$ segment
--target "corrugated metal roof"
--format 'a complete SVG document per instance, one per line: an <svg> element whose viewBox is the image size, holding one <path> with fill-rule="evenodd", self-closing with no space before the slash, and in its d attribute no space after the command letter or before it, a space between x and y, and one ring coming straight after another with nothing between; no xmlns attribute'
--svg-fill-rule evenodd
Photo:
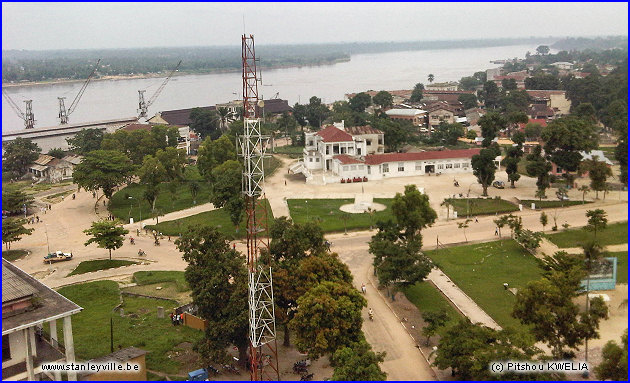
<svg viewBox="0 0 630 383"><path fill-rule="evenodd" d="M46 165L56 157L54 157L49 155L41 154L40 154L38 158L34 161L35 164L42 165Z"/></svg>
<svg viewBox="0 0 630 383"><path fill-rule="evenodd" d="M39 165L36 164L31 166L30 165L30 169L32 169L43 172L44 171L49 168L47 166Z"/></svg>
<svg viewBox="0 0 630 383"><path fill-rule="evenodd" d="M345 127L345 130L349 133L353 135L374 134L383 134L383 132L375 128L374 128L370 125L364 125L366 126L361 126Z"/></svg>
<svg viewBox="0 0 630 383"><path fill-rule="evenodd" d="M10 301L16 300L30 296L38 292L35 288L18 277L13 271L6 267L3 262L2 271L2 300L3 304Z"/></svg>
<svg viewBox="0 0 630 383"><path fill-rule="evenodd" d="M419 109L391 109L386 111L387 116L388 115L407 116L415 116L421 114L426 113L426 111Z"/></svg>

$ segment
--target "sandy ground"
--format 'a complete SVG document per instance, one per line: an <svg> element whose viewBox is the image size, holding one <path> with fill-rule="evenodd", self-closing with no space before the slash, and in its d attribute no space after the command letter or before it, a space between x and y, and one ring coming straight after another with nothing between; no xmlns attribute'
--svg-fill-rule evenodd
<svg viewBox="0 0 630 383"><path fill-rule="evenodd" d="M15 262L17 266L34 275L47 285L53 287L99 279L120 279L141 270L184 270L186 265L173 243L163 239L160 246L154 246L152 237L131 233L136 239L136 245L131 245L127 240L122 248L113 252L113 258L142 260L143 264L66 277L81 261L106 258L109 252L94 245L84 246L87 237L82 231L90 226L91 222L98 219L94 209L96 201L90 193L83 191L76 194L76 199L66 198L52 207L45 215L39 214L43 222L31 226L36 230L12 248L29 250L30 254ZM447 220L446 211L438 205L447 196L461 193L476 196L482 193L472 174L456 175L461 187L453 187L453 179L448 176L434 177L422 176L390 179L379 181L355 184L308 185L300 175L287 175L287 167L293 160L283 158L284 166L273 176L267 179L265 192L276 217L288 214L287 198L351 198L360 193L368 193L375 197L392 197L403 190L405 185L413 183L424 189L439 217L435 225L423 231L424 248L434 248L438 241L444 244L464 243L465 239L463 231L457 228L457 220ZM367 295L368 303L376 312L374 321L369 321L365 312L364 333L376 351L387 351L387 356L382 368L391 380L435 380L437 377L403 323L395 314L371 283L370 276L371 257L367 250L367 243L374 232L364 231L348 234L332 234L327 236L333 243L333 248L349 266L355 278L355 286L366 283L370 286ZM627 221L627 192L611 192L605 200L598 200L594 204L580 205L558 210L558 225L568 222L573 227L586 225L585 210L602 207L608 214L609 222ZM535 191L535 179L523 176L515 189L489 189L490 195L510 200L515 197L532 198ZM485 216L470 224L466 232L469 241L495 240L493 216ZM625 312L613 315L602 327L600 340L591 342L593 346L611 339L617 342L627 321L627 307ZM60 250L73 252L74 260L51 265L43 264L42 259L50 247L50 251ZM525 229L542 230L539 220L540 211L525 210L516 214L522 216ZM212 209L209 203L171 214L161 219L175 219ZM627 300L627 285L619 293L619 301ZM581 193L572 190L568 193L572 199L581 199ZM148 253L146 259L138 259L138 248ZM237 250L246 251L243 242L236 242ZM497 178L505 181L505 172L500 171ZM470 310L476 310L472 300L468 305ZM556 209L548 209L547 214L551 217ZM128 225L132 231L141 224ZM446 291L457 291L456 285Z"/></svg>

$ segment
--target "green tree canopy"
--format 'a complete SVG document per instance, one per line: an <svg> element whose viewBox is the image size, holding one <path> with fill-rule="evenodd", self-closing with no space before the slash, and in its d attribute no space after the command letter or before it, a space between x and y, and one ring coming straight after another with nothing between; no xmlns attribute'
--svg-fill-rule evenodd
<svg viewBox="0 0 630 383"><path fill-rule="evenodd" d="M432 139L433 138L438 142L442 142L447 145L451 145L452 146L457 144L459 138L464 136L464 128L462 124L458 123L449 124L442 121L435 131L432 135Z"/></svg>
<svg viewBox="0 0 630 383"><path fill-rule="evenodd" d="M381 108L385 108L389 107L393 105L393 97L389 92L385 91L379 91L373 98L373 103L377 105Z"/></svg>
<svg viewBox="0 0 630 383"><path fill-rule="evenodd" d="M500 114L493 112L489 112L489 113L481 117L478 122L481 128L481 132L483 139L482 146L487 147L491 145L493 139L496 137L500 130L507 128L507 119Z"/></svg>
<svg viewBox="0 0 630 383"><path fill-rule="evenodd" d="M2 221L2 241L5 245L8 251L9 249L10 251L11 243L21 240L22 236L26 235L30 235L35 230L32 228L25 228L26 220L17 218L3 218Z"/></svg>
<svg viewBox="0 0 630 383"><path fill-rule="evenodd" d="M200 227L191 227L174 243L183 254L183 258L188 264L185 273L185 277L192 291L192 298L200 316L209 322L204 338L195 346L206 363L230 363L232 359L226 348L231 345L238 347L240 363L245 364L247 360L248 336L248 312L247 271L243 255L232 249L225 237L214 227L202 226Z"/></svg>
<svg viewBox="0 0 630 383"><path fill-rule="evenodd" d="M215 140L208 138L206 138L200 146L198 152L198 160L197 164L199 171L207 181L212 181L212 171L218 166L229 160L236 160L236 148L233 141L226 135L224 135Z"/></svg>
<svg viewBox="0 0 630 383"><path fill-rule="evenodd" d="M84 155L89 152L96 150L101 149L101 145L103 140L104 134L102 130L98 129L81 129L74 137L65 139L71 151L75 153L80 155Z"/></svg>
<svg viewBox="0 0 630 383"><path fill-rule="evenodd" d="M414 87L414 88L411 94L410 101L413 102L419 102L421 101L423 97L424 85L421 83L417 83Z"/></svg>
<svg viewBox="0 0 630 383"><path fill-rule="evenodd" d="M59 148L53 148L49 150L47 154L53 157L60 159L64 157L65 156L65 152L63 149Z"/></svg>
<svg viewBox="0 0 630 383"><path fill-rule="evenodd" d="M552 169L552 165L542 156L542 149L540 145L537 145L534 149L532 153L527 156L528 163L526 167L527 174L538 179L536 183L539 192L540 191L544 196L544 192L549 186L550 182L550 178L549 173Z"/></svg>
<svg viewBox="0 0 630 383"><path fill-rule="evenodd" d="M134 167L132 163L126 155L116 150L97 150L87 153L84 157L81 163L75 166L73 173L73 182L82 188L89 191L95 191L102 189L107 198L111 198L115 188L127 181L134 171Z"/></svg>
<svg viewBox="0 0 630 383"><path fill-rule="evenodd" d="M360 92L353 97L349 100L349 104L351 109L356 112L364 112L366 108L372 105L372 99L369 94L364 92Z"/></svg>
<svg viewBox="0 0 630 383"><path fill-rule="evenodd" d="M104 248L109 250L109 258L112 259L111 252L123 246L124 240L124 236L130 232L128 230L123 228L120 221L113 221L104 220L100 221L92 222L91 228L84 230L83 232L92 237L87 240L84 245L87 246L92 243L96 243L99 248Z"/></svg>
<svg viewBox="0 0 630 383"><path fill-rule="evenodd" d="M588 172L588 175L590 179L590 188L596 192L596 198L598 198L598 193L605 190L607 185L606 181L608 177L612 176L612 171L610 167L604 162L598 160L597 156L593 156L595 158L583 161L579 165L579 172L582 173Z"/></svg>
<svg viewBox="0 0 630 383"><path fill-rule="evenodd" d="M39 156L41 149L36 143L34 143L29 139L19 137L3 144L4 153L2 163L2 168L4 172L10 173L12 178L19 178L27 172L29 167Z"/></svg>
<svg viewBox="0 0 630 383"><path fill-rule="evenodd" d="M332 380L337 381L384 381L388 375L380 369L379 363L384 362L385 352L376 353L372 351L371 346L364 340L340 348L332 354L331 363L334 367L334 372Z"/></svg>
<svg viewBox="0 0 630 383"><path fill-rule="evenodd" d="M417 189L416 185L411 184L405 186L404 194L398 193L395 196L392 203L392 211L400 228L407 238L412 238L423 229L433 224L437 218L437 214L434 209L430 206L428 195L422 193Z"/></svg>
<svg viewBox="0 0 630 383"><path fill-rule="evenodd" d="M458 96L458 101L462 103L464 109L476 108L478 106L478 102L477 98L475 94L471 94L465 93Z"/></svg>
<svg viewBox="0 0 630 383"><path fill-rule="evenodd" d="M220 117L215 111L199 108L193 108L190 113L190 128L204 138L217 139L221 134L221 122Z"/></svg>
<svg viewBox="0 0 630 383"><path fill-rule="evenodd" d="M245 207L245 201L241 192L242 168L240 162L233 160L228 160L217 166L213 169L211 174L213 181L210 185L210 201L218 208L225 207L229 213L232 222L236 227L240 223Z"/></svg>
<svg viewBox="0 0 630 383"><path fill-rule="evenodd" d="M2 191L2 210L8 212L12 214L23 214L24 207L29 208L33 205L34 198L32 196L28 195L17 188L4 187Z"/></svg>
<svg viewBox="0 0 630 383"><path fill-rule="evenodd" d="M473 170L473 174L477 177L478 182L481 184L483 191L483 196L487 196L487 188L491 185L495 178L496 166L494 162L497 155L497 150L493 147L481 149L479 154L473 156L471 160L471 165Z"/></svg>
<svg viewBox="0 0 630 383"><path fill-rule="evenodd" d="M628 351L628 334L627 328L621 338L621 346L612 341L608 341L602 350L602 361L595 369L595 374L599 380L604 380L623 381L628 379L628 373L627 369L628 365L627 357Z"/></svg>
<svg viewBox="0 0 630 383"><path fill-rule="evenodd" d="M573 172L577 171L582 158L580 151L590 151L596 149L598 144L598 138L594 126L589 122L570 116L551 121L542 131L541 136L545 144L544 148L547 156L549 156L550 160L567 171Z"/></svg>

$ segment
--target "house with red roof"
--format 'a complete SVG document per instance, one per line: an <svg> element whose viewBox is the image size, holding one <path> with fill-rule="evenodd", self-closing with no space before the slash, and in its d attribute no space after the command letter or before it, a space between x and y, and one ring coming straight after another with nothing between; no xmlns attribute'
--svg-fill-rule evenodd
<svg viewBox="0 0 630 383"><path fill-rule="evenodd" d="M364 156L377 151L383 152L384 145L382 132L369 126L348 128L356 134L353 135L346 130L343 122L332 125L329 125L316 132L305 133L304 165L307 170L316 170L321 169L325 171L331 171L334 155ZM367 139L368 136L374 136L374 138Z"/></svg>

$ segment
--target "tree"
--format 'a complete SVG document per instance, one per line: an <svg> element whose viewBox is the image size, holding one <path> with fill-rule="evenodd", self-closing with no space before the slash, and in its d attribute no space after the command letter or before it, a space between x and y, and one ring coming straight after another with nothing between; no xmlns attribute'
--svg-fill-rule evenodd
<svg viewBox="0 0 630 383"><path fill-rule="evenodd" d="M92 223L91 228L84 230L83 232L92 237L83 245L87 246L92 243L96 243L99 248L104 248L109 250L109 259L112 260L112 250L115 250L123 246L124 240L124 236L130 232L128 230L123 228L121 222L117 220L113 221L101 220Z"/></svg>
<svg viewBox="0 0 630 383"><path fill-rule="evenodd" d="M525 136L528 138L534 139L538 139L543 131L543 126L538 123L527 123L524 130Z"/></svg>
<svg viewBox="0 0 630 383"><path fill-rule="evenodd" d="M209 138L205 139L198 151L198 162L197 164L199 171L207 181L212 181L212 171L218 166L229 160L236 160L236 149L234 143L227 135L224 135L214 141Z"/></svg>
<svg viewBox="0 0 630 383"><path fill-rule="evenodd" d="M466 243L468 242L466 235L466 228L470 227L469 226L469 223L473 221L471 219L467 219L463 222L459 222L458 224L458 228L461 229L463 229L464 234Z"/></svg>
<svg viewBox="0 0 630 383"><path fill-rule="evenodd" d="M538 193L541 199L545 197L545 190L550 186L550 178L549 173L553 167L542 155L542 149L540 145L537 145L534 149L532 153L527 156L528 163L526 167L527 174L533 177L537 177L537 182L536 182Z"/></svg>
<svg viewBox="0 0 630 383"><path fill-rule="evenodd" d="M475 94L465 93L458 96L458 101L462 103L464 109L468 109L475 108L478 106L478 102L477 98Z"/></svg>
<svg viewBox="0 0 630 383"><path fill-rule="evenodd" d="M306 105L302 105L297 103L293 106L293 116L298 124L302 127L306 126L308 124L307 117L307 109Z"/></svg>
<svg viewBox="0 0 630 383"><path fill-rule="evenodd" d="M163 165L157 158L150 155L147 155L144 159L143 163L137 173L142 184L146 185L146 188L149 192L145 195L147 199L152 198L149 202L154 212L155 208L155 204L159 193L159 184L166 181L167 172Z"/></svg>
<svg viewBox="0 0 630 383"><path fill-rule="evenodd" d="M156 152L155 156L163 166L166 172L166 179L170 181L182 180L183 176L184 167L187 161L185 150L181 149L177 149L174 147L168 147L165 149L160 149Z"/></svg>
<svg viewBox="0 0 630 383"><path fill-rule="evenodd" d="M115 188L128 180L133 173L134 167L130 159L124 154L115 150L96 150L86 154L81 162L75 166L73 173L73 182L88 191L95 191L102 189L107 199L111 198Z"/></svg>
<svg viewBox="0 0 630 383"><path fill-rule="evenodd" d="M543 233L545 229L545 228L548 223L548 218L547 214L543 211L542 213L541 211L540 219L539 219L541 224L543 227Z"/></svg>
<svg viewBox="0 0 630 383"><path fill-rule="evenodd" d="M432 83L434 81L435 77L433 74L429 74L427 78L430 83Z"/></svg>
<svg viewBox="0 0 630 383"><path fill-rule="evenodd" d="M543 276L540 280L530 282L523 288L519 289L512 315L526 325L530 325L531 332L537 340L548 344L551 349L554 358L561 359L571 355L570 349L576 349L586 339L596 338L600 319L607 317L607 307L600 297L590 299L591 308L590 312L580 312L579 306L572 301L579 295L581 289L580 282L585 275L584 264L573 259L569 260L566 252L560 252L555 254L553 258L547 256L541 266L544 271Z"/></svg>
<svg viewBox="0 0 630 383"><path fill-rule="evenodd" d="M598 193L605 190L606 186L606 181L608 177L612 176L612 171L605 162L598 161L597 155L593 157L595 158L583 161L582 162L579 169L581 173L588 172L589 177L591 181L590 184L590 188L596 192L596 199L598 199Z"/></svg>
<svg viewBox="0 0 630 383"><path fill-rule="evenodd" d="M189 117L191 121L190 128L204 138L218 138L221 134L221 127L220 118L217 112L200 108L193 108L190 113Z"/></svg>
<svg viewBox="0 0 630 383"><path fill-rule="evenodd" d="M233 113L227 108L223 107L220 107L216 109L220 124L219 126L220 126L221 131L226 131L229 123L233 117Z"/></svg>
<svg viewBox="0 0 630 383"><path fill-rule="evenodd" d="M427 337L426 342L426 346L429 346L430 337L436 334L438 329L445 326L449 319L448 312L444 309L438 311L427 311L422 313L423 321L427 324L422 330L423 335Z"/></svg>
<svg viewBox="0 0 630 383"><path fill-rule="evenodd" d="M193 200L193 204L196 205L196 198L200 189L199 185L196 181L193 181L189 182L189 190L191 194L191 196Z"/></svg>
<svg viewBox="0 0 630 383"><path fill-rule="evenodd" d="M559 79L556 75L550 74L541 73L537 73L533 76L525 79L525 88L529 90L540 90L559 89L561 88Z"/></svg>
<svg viewBox="0 0 630 383"><path fill-rule="evenodd" d="M3 155L2 168L4 172L10 173L12 178L19 178L27 172L29 167L39 156L41 149L36 143L34 143L29 139L19 137L3 144L4 155Z"/></svg>
<svg viewBox="0 0 630 383"><path fill-rule="evenodd" d="M33 204L34 198L27 194L16 188L5 187L2 191L2 210L8 212L11 214L24 214L24 208L29 209Z"/></svg>
<svg viewBox="0 0 630 383"><path fill-rule="evenodd" d="M53 157L60 159L64 157L65 155L65 153L63 149L59 148L51 148L47 154Z"/></svg>
<svg viewBox="0 0 630 383"><path fill-rule="evenodd" d="M599 365L595 367L595 374L599 380L605 380L622 381L627 380L628 376L627 368L628 364L627 360L628 346L628 333L626 329L621 339L621 346L617 345L614 341L608 341L602 349L602 361Z"/></svg>
<svg viewBox="0 0 630 383"><path fill-rule="evenodd" d="M362 340L340 348L335 351L331 359L331 364L334 368L332 380L337 381L384 381L388 375L380 369L379 363L383 363L386 352L373 352L369 343L362 339Z"/></svg>
<svg viewBox="0 0 630 383"><path fill-rule="evenodd" d="M361 326L362 322L361 309L366 306L366 302L362 295L354 288L346 283L337 283L325 281L319 284L311 289L297 300L298 308L290 324L296 335L296 346L299 351L308 353L309 357L316 359L325 354L334 352L343 346L359 341L362 337Z"/></svg>
<svg viewBox="0 0 630 383"><path fill-rule="evenodd" d="M500 240L502 237L501 229L507 225L508 225L509 217L510 216L504 215L497 219L493 220L493 221L497 227L499 236Z"/></svg>
<svg viewBox="0 0 630 383"><path fill-rule="evenodd" d="M597 123L597 118L596 111L591 103L581 103L574 109L573 114L577 117L587 121L591 123Z"/></svg>
<svg viewBox="0 0 630 383"><path fill-rule="evenodd" d="M349 102L350 108L354 111L359 113L364 112L366 108L372 104L372 99L370 95L364 92L360 92L350 99Z"/></svg>
<svg viewBox="0 0 630 383"><path fill-rule="evenodd" d="M469 129L466 134L466 138L470 140L475 140L477 138L477 134L474 130L470 129Z"/></svg>
<svg viewBox="0 0 630 383"><path fill-rule="evenodd" d="M103 130L97 129L82 129L73 137L65 139L69 146L69 150L75 153L80 155L84 155L92 151L101 149L101 145L103 140L104 134Z"/></svg>
<svg viewBox="0 0 630 383"><path fill-rule="evenodd" d="M520 132L518 132L513 135L512 140L517 145L510 147L507 151L507 156L503 162L505 166L506 172L508 176L508 180L511 184L511 188L515 187L514 183L520 179L520 175L518 172L518 165L523 155L522 145L525 139L524 135Z"/></svg>
<svg viewBox="0 0 630 383"><path fill-rule="evenodd" d="M517 85L516 80L512 78L508 78L510 79L503 79L501 83L501 87L502 87L504 91L515 90L516 90L518 86Z"/></svg>
<svg viewBox="0 0 630 383"><path fill-rule="evenodd" d="M483 191L483 196L487 196L487 190L495 178L496 165L494 161L497 155L497 150L494 148L483 148L478 155L472 155L471 164L473 170L473 174L477 177L478 182L481 184Z"/></svg>
<svg viewBox="0 0 630 383"><path fill-rule="evenodd" d="M597 148L598 138L594 126L590 123L572 116L570 116L551 121L542 131L541 137L545 143L544 149L547 157L558 166L567 171L567 179L570 180L569 172L577 172L582 158L580 151L590 151Z"/></svg>
<svg viewBox="0 0 630 383"><path fill-rule="evenodd" d="M450 124L443 122L437 127L436 131L431 135L437 142L443 141L444 144L449 145L456 145L459 138L464 136L464 127L459 123L454 123Z"/></svg>
<svg viewBox="0 0 630 383"><path fill-rule="evenodd" d="M562 202L568 199L568 190L566 187L562 186L561 186L557 188L556 194L557 198Z"/></svg>
<svg viewBox="0 0 630 383"><path fill-rule="evenodd" d="M507 119L500 114L493 112L489 112L489 113L481 117L478 122L481 128L481 134L484 139L482 143L482 146L487 148L491 145L493 140L497 135L500 131L506 128L508 123Z"/></svg>
<svg viewBox="0 0 630 383"><path fill-rule="evenodd" d="M21 240L22 236L26 235L30 235L35 230L32 228L25 228L26 220L17 218L2 218L2 241L5 245L7 250L10 250L11 243Z"/></svg>
<svg viewBox="0 0 630 383"><path fill-rule="evenodd" d="M309 103L306 107L306 117L310 125L319 129L324 121L330 116L330 111L326 105L322 104L322 100L315 96L314 96L309 99ZM366 98L362 96L357 101L361 100ZM359 107L357 103L357 108ZM370 105L368 104L366 107Z"/></svg>
<svg viewBox="0 0 630 383"><path fill-rule="evenodd" d="M230 363L232 359L226 348L231 345L238 347L240 363L246 365L249 341L248 336L248 312L247 271L244 257L230 246L229 242L216 228L208 226L189 227L189 229L174 243L183 254L183 258L188 264L184 275L192 291L191 295L200 317L208 321L204 339L196 346L206 363Z"/></svg>
<svg viewBox="0 0 630 383"><path fill-rule="evenodd" d="M608 220L607 217L607 213L602 209L595 209L593 210L588 210L586 213L587 221L587 225L583 228L588 231L592 231L594 234L594 238L596 241L598 231L606 229Z"/></svg>
<svg viewBox="0 0 630 383"><path fill-rule="evenodd" d="M547 55L550 51L550 50L549 46L545 45L541 45L536 48L536 50L537 54L542 55Z"/></svg>
<svg viewBox="0 0 630 383"><path fill-rule="evenodd" d="M347 222L350 218L350 215L347 213L343 213L340 217L340 218L344 223L344 234L347 235Z"/></svg>
<svg viewBox="0 0 630 383"><path fill-rule="evenodd" d="M501 95L498 86L492 81L486 81L483 85L483 89L480 95L487 109L496 109Z"/></svg>
<svg viewBox="0 0 630 383"><path fill-rule="evenodd" d="M408 121L401 122L392 120L387 117L380 117L374 116L371 122L371 126L384 132L384 140L387 151L397 151L405 145L414 142L415 132L418 130Z"/></svg>
<svg viewBox="0 0 630 383"><path fill-rule="evenodd" d="M582 192L583 196L583 205L585 202L585 198L586 194L590 192L591 189L587 185L583 185L579 187L578 191Z"/></svg>
<svg viewBox="0 0 630 383"><path fill-rule="evenodd" d="M397 193L392 202L392 211L401 230L402 228L405 238L412 238L423 229L433 224L437 218L437 214L433 208L431 208L428 195L422 193L417 189L416 185L411 184L405 186L404 194Z"/></svg>
<svg viewBox="0 0 630 383"><path fill-rule="evenodd" d="M520 244L527 250L531 252L538 248L542 240L542 232L534 232L530 230L526 229L520 229L516 231L515 240Z"/></svg>
<svg viewBox="0 0 630 383"><path fill-rule="evenodd" d="M244 207L243 197L241 193L241 184L242 170L240 162L233 160L228 160L217 166L212 170L211 177L214 180L210 186L210 200L216 208L226 207L230 213L234 225L238 226Z"/></svg>
<svg viewBox="0 0 630 383"><path fill-rule="evenodd" d="M389 107L393 105L393 97L389 92L385 91L380 91L373 97L372 101L382 109Z"/></svg>
<svg viewBox="0 0 630 383"><path fill-rule="evenodd" d="M410 101L413 102L419 102L422 100L423 96L424 85L421 83L417 83L414 87L414 88L411 94Z"/></svg>

